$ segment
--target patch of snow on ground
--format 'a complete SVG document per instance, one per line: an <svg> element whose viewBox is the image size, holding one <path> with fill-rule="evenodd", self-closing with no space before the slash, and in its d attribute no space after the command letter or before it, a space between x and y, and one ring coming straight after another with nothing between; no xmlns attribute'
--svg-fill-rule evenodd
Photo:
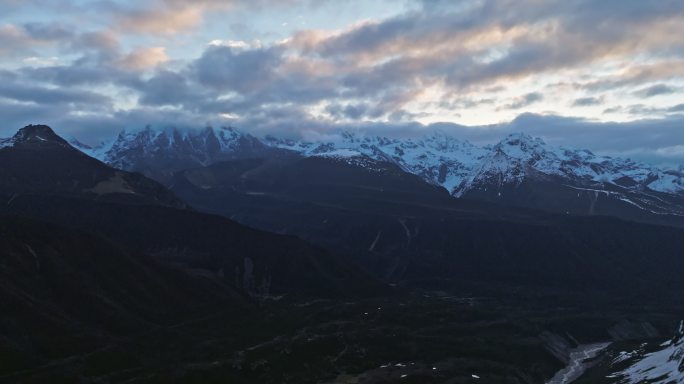
<svg viewBox="0 0 684 384"><path fill-rule="evenodd" d="M669 343L661 344L662 349L648 354L626 369L616 375L621 378L620 383L630 384L643 383L657 384L684 383L684 322L682 322L674 339Z"/></svg>

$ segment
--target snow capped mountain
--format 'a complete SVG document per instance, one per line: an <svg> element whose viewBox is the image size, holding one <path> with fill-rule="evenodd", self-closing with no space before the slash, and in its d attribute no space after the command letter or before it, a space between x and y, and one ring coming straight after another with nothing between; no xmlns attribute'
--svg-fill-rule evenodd
<svg viewBox="0 0 684 384"><path fill-rule="evenodd" d="M260 140L250 135L242 133L230 127L224 127L216 129L210 127L200 130L181 130L173 128L155 129L148 127L143 130L135 132L122 132L115 139L94 148L82 144L76 140L72 140L72 144L84 152L116 168L132 171L138 171L157 178L162 179L171 172L178 170L209 165L221 161L252 156L269 149Z"/></svg>
<svg viewBox="0 0 684 384"><path fill-rule="evenodd" d="M263 144L257 139L250 135L243 134L230 127L223 127L217 130L210 127L195 131L184 131L172 128L157 130L148 128L137 132L121 132L116 139L95 148L82 148L92 156L112 165L125 168L144 158L165 157L190 158L202 165L208 165L214 162L223 154L235 153L241 150L259 148L263 148Z"/></svg>
<svg viewBox="0 0 684 384"><path fill-rule="evenodd" d="M265 142L270 145L295 151L305 156L338 156L342 154L347 157L356 156L365 156L376 160L393 162L406 171L420 176L427 181L444 187L451 192L468 177L481 159L487 155L487 149L476 147L467 141L463 141L444 134L436 134L417 139L400 139L375 136L362 136L347 132L343 132L337 142L310 142L281 140L270 137L265 138Z"/></svg>
<svg viewBox="0 0 684 384"><path fill-rule="evenodd" d="M532 177L556 176L581 185L600 185L609 183L630 189L649 189L653 191L669 193L680 193L684 191L680 173L673 171L665 171L629 160L595 155L588 150L573 150L548 146L543 140L522 134L512 134L490 148L490 152L457 190L453 191L455 195L460 195L482 184L500 184L521 183L525 178Z"/></svg>
<svg viewBox="0 0 684 384"><path fill-rule="evenodd" d="M395 163L405 171L418 175L428 182L445 187L453 196L567 214L615 216L633 220L664 223L684 217L684 185L681 171L665 170L630 160L596 155L588 150L577 150L548 145L541 139L518 133L509 135L495 145L480 147L444 134L435 134L416 139L393 139L343 133L336 141L310 142L280 140L272 138L264 139L268 145L291 150L306 156L323 156L353 159L367 158Z"/></svg>
<svg viewBox="0 0 684 384"><path fill-rule="evenodd" d="M597 155L587 150L578 150L549 145L541 139L518 133L509 135L496 144L480 147L443 133L435 133L418 138L390 138L343 131L333 139L317 141L291 140L269 136L258 138L231 128L194 130L160 129L147 128L138 132L124 132L111 142L93 149L73 141L81 150L117 168L141 172L164 182L176 171L204 166L227 160L270 156L286 153L294 153L307 157L326 157L373 170L377 161L390 162L430 183L446 188L453 196L546 210L559 213L612 215L640 220L642 213L660 215L684 215L684 181L680 170L666 170L629 160Z"/></svg>
<svg viewBox="0 0 684 384"><path fill-rule="evenodd" d="M308 142L281 140L270 138L264 140L267 144L296 151L306 156L349 156L360 155L396 163L409 172L419 175L430 182L444 186L455 196L461 196L470 190L483 186L495 187L510 184L518 184L527 178L544 177L559 177L585 186L609 183L631 189L648 189L659 192L678 194L684 192L681 172L672 170L666 171L633 161L596 155L586 150L574 150L547 145L543 140L519 133L509 135L496 145L477 147L468 142L441 134L426 136L420 139L391 139L383 137L363 137L345 132L337 142Z"/></svg>
<svg viewBox="0 0 684 384"><path fill-rule="evenodd" d="M608 376L617 380L618 383L623 384L650 383L655 384L684 383L684 322L682 322L674 338L660 345L653 351L647 353L645 350L646 345L642 345L640 349L630 352L624 351L615 356L611 364L614 367L624 367L627 363L627 368L622 368L618 373Z"/></svg>

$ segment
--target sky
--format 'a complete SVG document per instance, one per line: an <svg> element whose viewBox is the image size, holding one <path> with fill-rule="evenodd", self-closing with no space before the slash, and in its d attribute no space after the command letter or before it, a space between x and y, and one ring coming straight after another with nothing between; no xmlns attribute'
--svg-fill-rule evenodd
<svg viewBox="0 0 684 384"><path fill-rule="evenodd" d="M7 136L28 123L46 123L62 134L94 144L123 130L138 130L148 125L190 127L230 125L251 133L310 138L325 137L344 128L387 135L419 135L438 130L481 143L493 142L510 132L524 132L543 138L552 144L591 149L601 153L672 165L684 164L684 0L215 0L0 0L0 136Z"/></svg>

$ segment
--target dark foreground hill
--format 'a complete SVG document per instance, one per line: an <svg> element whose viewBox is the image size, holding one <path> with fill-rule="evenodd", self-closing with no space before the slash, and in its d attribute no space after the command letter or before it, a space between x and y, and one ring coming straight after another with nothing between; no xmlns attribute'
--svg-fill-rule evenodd
<svg viewBox="0 0 684 384"><path fill-rule="evenodd" d="M142 254L127 252L114 244L91 235L16 217L0 216L0 327L0 375L42 365L54 360L93 351L119 337L136 334L176 324L220 306L229 306L237 317L250 305L245 297L228 286L217 281L199 277L192 277L178 270L164 266Z"/></svg>

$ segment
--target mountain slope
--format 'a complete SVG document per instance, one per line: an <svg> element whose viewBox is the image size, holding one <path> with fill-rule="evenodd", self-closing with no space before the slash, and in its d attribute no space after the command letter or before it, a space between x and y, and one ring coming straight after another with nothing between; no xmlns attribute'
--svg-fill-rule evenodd
<svg viewBox="0 0 684 384"><path fill-rule="evenodd" d="M67 226L99 235L132 250L150 255L159 260L181 266L189 270L209 275L252 295L273 296L288 294L300 295L335 296L354 295L373 292L379 288L372 278L343 260L292 236L284 236L253 229L221 217L184 210L153 206L136 206L94 202L56 197L18 196L7 206L0 206L0 212L25 216Z"/></svg>

